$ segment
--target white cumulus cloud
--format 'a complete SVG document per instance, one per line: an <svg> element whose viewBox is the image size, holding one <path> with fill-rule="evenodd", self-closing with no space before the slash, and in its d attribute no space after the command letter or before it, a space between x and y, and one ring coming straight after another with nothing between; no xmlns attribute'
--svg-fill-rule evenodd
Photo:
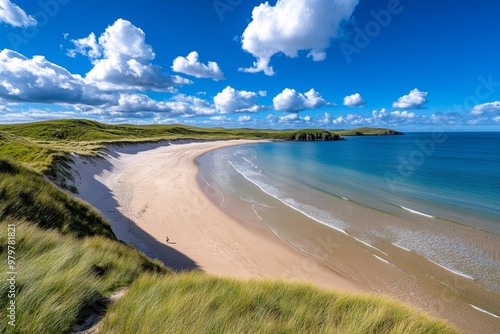
<svg viewBox="0 0 500 334"><path fill-rule="evenodd" d="M75 57L78 53L82 55L87 56L92 60L99 58L102 54L102 49L98 43L95 35L96 34L92 33L87 37L79 39L72 39L71 42L75 45L75 49L68 50L67 55L71 57Z"/></svg>
<svg viewBox="0 0 500 334"><path fill-rule="evenodd" d="M284 111L295 113L305 110L316 109L325 106L330 104L324 100L319 93L312 89L307 92L303 94L298 92L293 89L286 88L280 93L274 97L273 102L273 106L275 110Z"/></svg>
<svg viewBox="0 0 500 334"><path fill-rule="evenodd" d="M65 103L69 104L82 103L93 105L100 104L108 102L110 97L106 94L102 94L93 85L88 85L82 77L71 73L66 69L48 61L42 56L35 56L31 58L26 57L17 52L7 49L0 51L0 98L6 101L23 102L48 103Z"/></svg>
<svg viewBox="0 0 500 334"><path fill-rule="evenodd" d="M424 104L428 102L425 97L429 94L429 93L420 91L416 88L415 88L407 95L400 97L397 101L393 103L393 108L410 109L416 109L421 108Z"/></svg>
<svg viewBox="0 0 500 334"><path fill-rule="evenodd" d="M359 0L278 0L274 7L267 2L253 8L252 19L242 34L242 48L257 58L252 67L239 69L242 71L254 73L263 71L266 75L274 75L273 69L269 64L272 56L279 53L283 53L289 57L297 57L299 50L309 50L308 56L317 62L326 59L326 50L330 45L331 39L338 36L341 22L350 18Z"/></svg>
<svg viewBox="0 0 500 334"><path fill-rule="evenodd" d="M343 105L345 106L352 107L361 107L365 105L366 103L359 93L357 93L344 97L343 101Z"/></svg>
<svg viewBox="0 0 500 334"><path fill-rule="evenodd" d="M214 97L214 102L216 107L221 113L225 114L241 112L258 112L267 108L258 104L257 97L257 93L243 90L239 91L229 86L226 87Z"/></svg>
<svg viewBox="0 0 500 334"><path fill-rule="evenodd" d="M15 27L24 27L33 26L37 24L37 22L32 16L28 16L23 9L18 6L14 4L9 0L0 0L0 21Z"/></svg>
<svg viewBox="0 0 500 334"><path fill-rule="evenodd" d="M172 86L193 83L189 80L178 76L164 75L160 67L151 63L155 56L152 47L145 42L145 32L126 20L118 19L114 24L108 27L96 41L95 35L91 34L85 38L74 40L75 49L68 51L68 55L73 56L79 53L90 57L94 66L86 75L86 79L96 85L103 90L138 90L173 91Z"/></svg>
<svg viewBox="0 0 500 334"><path fill-rule="evenodd" d="M252 120L251 116L245 115L238 117L238 122L248 122Z"/></svg>
<svg viewBox="0 0 500 334"><path fill-rule="evenodd" d="M372 112L372 118L375 123L381 121L387 124L405 124L412 123L417 117L415 113L406 111L400 111L388 112L384 107L380 111L374 110Z"/></svg>
<svg viewBox="0 0 500 334"><path fill-rule="evenodd" d="M188 117L192 116L211 115L217 112L207 101L194 97L181 94L174 96L171 100L163 101L157 101L144 94L128 94L122 93L119 98L117 104L109 109L114 111L130 113L139 112L146 112L167 113L171 116L181 116Z"/></svg>
<svg viewBox="0 0 500 334"><path fill-rule="evenodd" d="M171 67L173 71L196 77L197 78L211 78L216 81L223 80L225 76L217 63L210 60L207 65L203 64L198 60L199 56L196 51L192 51L187 57L182 57L180 56L173 60L173 64Z"/></svg>
<svg viewBox="0 0 500 334"><path fill-rule="evenodd" d="M311 117L308 115L302 117L295 113L294 113L279 117L278 123L291 124L298 124L307 123L311 121Z"/></svg>
<svg viewBox="0 0 500 334"><path fill-rule="evenodd" d="M474 107L470 113L470 114L475 115L491 114L493 115L500 114L500 101L493 101L495 102L490 102L478 105Z"/></svg>

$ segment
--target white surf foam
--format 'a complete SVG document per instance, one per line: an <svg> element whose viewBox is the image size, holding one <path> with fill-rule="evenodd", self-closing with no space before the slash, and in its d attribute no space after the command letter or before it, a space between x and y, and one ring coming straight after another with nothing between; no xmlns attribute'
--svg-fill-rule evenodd
<svg viewBox="0 0 500 334"><path fill-rule="evenodd" d="M430 215L414 210L407 208L403 206L399 206L403 209L406 210L415 214L421 215L429 218L435 218L434 216Z"/></svg>
<svg viewBox="0 0 500 334"><path fill-rule="evenodd" d="M448 268L440 264L429 259L427 259L427 260L440 267L455 274L466 278L471 280L475 280L476 279L472 276L462 272Z"/></svg>
<svg viewBox="0 0 500 334"><path fill-rule="evenodd" d="M497 315L493 313L487 311L477 306L470 304L471 307L483 313L487 314L496 318L500 318L500 316Z"/></svg>

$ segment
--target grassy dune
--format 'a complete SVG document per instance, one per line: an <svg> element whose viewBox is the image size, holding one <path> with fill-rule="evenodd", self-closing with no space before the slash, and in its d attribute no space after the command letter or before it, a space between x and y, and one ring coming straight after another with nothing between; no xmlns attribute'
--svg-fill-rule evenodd
<svg viewBox="0 0 500 334"><path fill-rule="evenodd" d="M211 277L202 273L187 273L175 275L166 279L162 276L151 274L144 275L133 283L126 296L113 305L104 318L102 330L106 333L246 333L434 333L456 333L452 328L439 321L431 319L411 309L381 297L330 292L302 284L293 284L277 281L260 280L242 281Z"/></svg>
<svg viewBox="0 0 500 334"><path fill-rule="evenodd" d="M166 268L132 248L116 240L107 222L89 206L62 191L44 177L60 171L57 166L66 161L69 153L95 154L103 142L185 138L191 136L199 139L234 138L235 133L229 134L223 129L211 129L204 133L180 133L193 130L188 127L141 127L133 130L86 121L62 121L18 125L0 126L0 251L2 259L2 270L6 273L7 243L7 224L16 224L16 264L18 273L16 284L16 328L6 323L8 281L2 280L0 284L0 333L66 333L74 326L83 322L86 318L84 311L95 302L124 287L131 287L126 295L106 311L100 333L299 333L456 333L449 325L395 302L379 297L343 294L323 291L309 286L267 281L241 281L217 278L201 273L173 274ZM67 125L59 135L54 126ZM160 136L156 131L167 131L171 132ZM255 130L236 130L249 133ZM82 132L80 127L89 126Z"/></svg>
<svg viewBox="0 0 500 334"><path fill-rule="evenodd" d="M27 221L6 219L1 224L16 224L16 261L18 265L16 307L16 326L12 327L4 321L0 322L0 333L66 333L76 324L82 321L78 315L96 300L108 296L114 291L129 285L142 274L149 271L168 272L160 265L153 262L130 247L107 238L95 236L78 239L70 235L62 235L55 230L44 230ZM4 313L7 306L7 285L3 280L0 289L0 303L2 320L7 319ZM3 259L7 259L6 250L7 239L4 232L0 237L0 252Z"/></svg>

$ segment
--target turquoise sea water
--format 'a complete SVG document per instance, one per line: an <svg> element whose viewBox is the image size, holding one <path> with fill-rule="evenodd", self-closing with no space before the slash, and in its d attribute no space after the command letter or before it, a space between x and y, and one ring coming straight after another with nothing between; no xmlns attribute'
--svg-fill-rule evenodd
<svg viewBox="0 0 500 334"><path fill-rule="evenodd" d="M490 291L500 293L500 250L497 245L500 239L500 133L410 133L403 136L371 136L347 137L345 142L270 142L229 147L211 152L198 159L200 166L200 182L206 191L224 210L242 220L259 220L265 223L278 237L302 250L314 251L314 242L300 237L305 233L291 231L309 229L307 225L320 223L345 234L360 242L361 247L381 248L387 262L391 262L391 247L395 246L402 251L410 251L449 271L478 283ZM391 214L378 218L369 211L351 211L354 204ZM245 214L238 201L249 208ZM393 222L391 217L401 217L400 223ZM288 217L295 218L293 225Z"/></svg>
<svg viewBox="0 0 500 334"><path fill-rule="evenodd" d="M500 235L500 133L449 133L443 134L421 133L412 133L402 136L383 136L349 137L343 142L290 142L268 143L249 146L251 150L240 157L246 160L233 162L242 174L279 195L281 184L301 184L332 195L348 199L366 206L398 214L401 208L483 229ZM233 150L241 152L241 147Z"/></svg>

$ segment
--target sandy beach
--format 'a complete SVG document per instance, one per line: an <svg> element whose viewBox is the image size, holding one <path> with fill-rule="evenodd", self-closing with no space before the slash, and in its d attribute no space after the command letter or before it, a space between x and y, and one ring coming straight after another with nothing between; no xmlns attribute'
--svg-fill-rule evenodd
<svg viewBox="0 0 500 334"><path fill-rule="evenodd" d="M254 143L254 141L234 140L213 142L185 141L150 143L120 146L109 145L103 158L85 158L75 155L73 168L75 185L79 192L77 196L94 206L110 223L117 238L177 271L198 269L213 275L240 278L268 278L307 282L324 288L353 292L374 292L392 296L440 318L448 320L468 332L495 333L499 323L497 316L487 312L479 306L496 312L498 296L482 288L472 280L449 271L408 250L399 248L381 239L375 247L324 225L305 220L310 219L296 211L285 208L268 210L267 215L274 221L285 221L287 233L311 241L309 249L291 244L274 233L268 226L234 217L234 210L244 210L242 204L224 203L232 209L218 207L220 200L213 197L200 180L196 158L210 151L227 146ZM336 205L340 217L356 222L360 229L369 228L372 220L410 230L414 225L402 218L338 199L328 205ZM419 221L419 229L430 224L432 233L461 236L463 232L459 225L446 226L446 231L441 231L432 221ZM494 245L495 237L488 239L482 231L467 229L467 238ZM275 199L274 208L280 207L279 201Z"/></svg>
<svg viewBox="0 0 500 334"><path fill-rule="evenodd" d="M243 278L284 278L297 281L304 281L328 288L349 291L363 291L363 286L351 279L340 275L318 261L314 261L263 230L242 224L225 213L206 197L196 179L197 169L193 159L209 151L231 145L245 144L249 141L233 141L141 144L129 146L110 146L105 159L88 159L74 156L75 184L79 192L78 196L95 207L108 219L117 238L136 247L152 258L158 259L175 270L186 270L199 269L211 274ZM313 270L306 269L313 266Z"/></svg>

